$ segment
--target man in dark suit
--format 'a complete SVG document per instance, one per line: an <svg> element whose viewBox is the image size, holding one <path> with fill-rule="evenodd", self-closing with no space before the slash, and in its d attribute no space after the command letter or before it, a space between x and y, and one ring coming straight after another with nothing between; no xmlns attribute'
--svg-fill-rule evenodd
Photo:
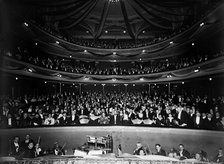
<svg viewBox="0 0 224 164"><path fill-rule="evenodd" d="M196 113L193 119L193 122L194 126L192 127L197 128L202 128L202 122L201 115L198 110L197 112L196 110Z"/></svg>
<svg viewBox="0 0 224 164"><path fill-rule="evenodd" d="M212 116L209 112L207 115L207 118L204 124L205 124L205 129L206 129L210 130L215 128L215 124L212 118Z"/></svg>
<svg viewBox="0 0 224 164"><path fill-rule="evenodd" d="M67 115L64 111L63 115L59 120L59 125L67 125L69 121L67 117Z"/></svg>
<svg viewBox="0 0 224 164"><path fill-rule="evenodd" d="M26 134L25 139L21 142L21 146L23 149L27 149L30 142L34 143L34 140L30 138L30 135L28 134Z"/></svg>
<svg viewBox="0 0 224 164"><path fill-rule="evenodd" d="M68 120L68 124L71 125L79 124L79 118L76 112L76 110L72 110L71 115Z"/></svg>
<svg viewBox="0 0 224 164"><path fill-rule="evenodd" d="M194 128L194 120L196 116L194 113L193 109L191 109L193 108L189 109L189 116L188 127L192 129Z"/></svg>
<svg viewBox="0 0 224 164"><path fill-rule="evenodd" d="M183 144L179 144L179 148L180 160L182 160L190 158L190 153L185 149Z"/></svg>
<svg viewBox="0 0 224 164"><path fill-rule="evenodd" d="M178 113L177 117L178 123L180 127L186 127L188 124L189 119L188 121L188 119L189 117L186 111L184 111L182 106L179 106L177 109Z"/></svg>
<svg viewBox="0 0 224 164"><path fill-rule="evenodd" d="M19 137L17 136L15 136L13 142L11 144L11 148L10 146L11 151L12 152L10 152L12 156L19 156L22 151L22 149L19 142Z"/></svg>
<svg viewBox="0 0 224 164"><path fill-rule="evenodd" d="M34 143L32 142L30 142L25 150L22 155L23 158L35 158L36 156L35 148L34 147Z"/></svg>
<svg viewBox="0 0 224 164"><path fill-rule="evenodd" d="M115 125L120 124L120 116L117 110L113 110L115 111L110 115L110 124Z"/></svg>
<svg viewBox="0 0 224 164"><path fill-rule="evenodd" d="M167 156L166 155L166 154L165 150L162 149L160 144L155 144L156 154L155 155Z"/></svg>

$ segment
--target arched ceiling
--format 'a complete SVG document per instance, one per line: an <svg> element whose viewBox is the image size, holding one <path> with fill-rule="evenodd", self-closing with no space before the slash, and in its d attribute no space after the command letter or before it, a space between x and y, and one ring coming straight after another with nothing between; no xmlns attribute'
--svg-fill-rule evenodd
<svg viewBox="0 0 224 164"><path fill-rule="evenodd" d="M123 38L129 39L144 38L152 38L157 37L160 35L169 34L185 26L190 24L194 21L217 1L209 0L135 0L62 0L24 0L15 6L21 12L24 17L34 20L44 26L47 26L55 30L68 37L83 37L95 39L108 38L116 39Z"/></svg>

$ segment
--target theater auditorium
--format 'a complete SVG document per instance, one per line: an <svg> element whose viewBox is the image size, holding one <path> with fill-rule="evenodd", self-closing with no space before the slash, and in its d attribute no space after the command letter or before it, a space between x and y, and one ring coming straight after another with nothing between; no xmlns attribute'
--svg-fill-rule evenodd
<svg viewBox="0 0 224 164"><path fill-rule="evenodd" d="M218 0L20 0L0 0L0 163L9 164L108 164L207 164L224 163L224 37L224 0Z"/></svg>

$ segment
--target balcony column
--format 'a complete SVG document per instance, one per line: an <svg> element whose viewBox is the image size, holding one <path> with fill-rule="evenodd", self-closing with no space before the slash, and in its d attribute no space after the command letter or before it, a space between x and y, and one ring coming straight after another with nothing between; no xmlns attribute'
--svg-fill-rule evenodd
<svg viewBox="0 0 224 164"><path fill-rule="evenodd" d="M59 83L59 91L60 95L62 91L61 84L62 83Z"/></svg>
<svg viewBox="0 0 224 164"><path fill-rule="evenodd" d="M82 91L82 85L83 84L79 83L79 95L81 95Z"/></svg>
<svg viewBox="0 0 224 164"><path fill-rule="evenodd" d="M148 93L149 97L151 95L150 91L151 93L151 84L149 82L148 87Z"/></svg>
<svg viewBox="0 0 224 164"><path fill-rule="evenodd" d="M104 89L105 85L106 84L102 84L102 88L103 94L104 96L105 91L105 87Z"/></svg>
<svg viewBox="0 0 224 164"><path fill-rule="evenodd" d="M168 83L168 96L170 96L170 85L172 84Z"/></svg>
<svg viewBox="0 0 224 164"><path fill-rule="evenodd" d="M127 88L128 84L124 84L125 88L125 93L127 93Z"/></svg>

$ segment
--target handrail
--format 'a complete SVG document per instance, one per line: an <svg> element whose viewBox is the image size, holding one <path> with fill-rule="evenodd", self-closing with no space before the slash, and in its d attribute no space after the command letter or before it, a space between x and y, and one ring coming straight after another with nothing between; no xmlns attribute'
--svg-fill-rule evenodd
<svg viewBox="0 0 224 164"><path fill-rule="evenodd" d="M88 155L83 157L73 156L58 156L40 157L32 159L29 158L25 159L18 160L12 157L0 157L0 162L8 162L11 164L28 164L32 163L37 164L41 163L52 164L84 164L82 163L88 164L92 163L103 164L107 163L114 164L133 164L131 163L152 164L218 164L214 162L209 162L199 161L194 159L180 160L172 159L166 159L164 160L162 156L154 157L154 159L150 159L150 155L141 157L142 156L136 156L132 155L125 157L113 157L109 155L99 156L88 156ZM153 156L155 156L156 155L151 155Z"/></svg>

